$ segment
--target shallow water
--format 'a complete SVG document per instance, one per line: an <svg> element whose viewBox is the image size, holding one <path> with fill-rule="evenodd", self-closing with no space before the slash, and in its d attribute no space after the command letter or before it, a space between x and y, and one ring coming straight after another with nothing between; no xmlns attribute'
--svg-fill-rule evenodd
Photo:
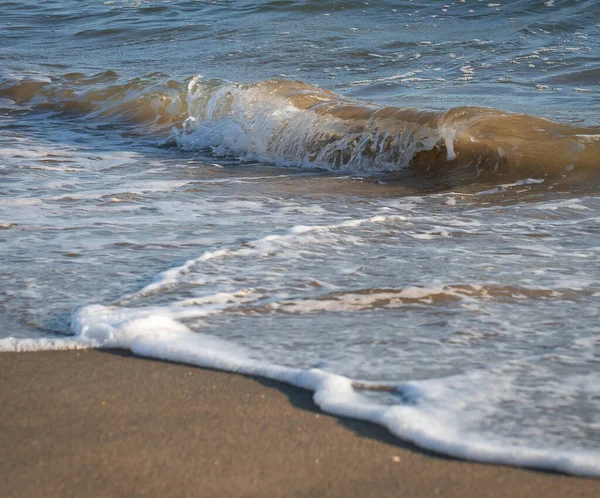
<svg viewBox="0 0 600 498"><path fill-rule="evenodd" d="M0 60L0 236L2 349L120 346L145 355L269 376L315 390L315 401L326 411L372 420L425 447L466 458L550 468L585 475L600 475L600 359L598 233L600 229L599 2L482 2L225 1L205 2L3 3Z"/></svg>

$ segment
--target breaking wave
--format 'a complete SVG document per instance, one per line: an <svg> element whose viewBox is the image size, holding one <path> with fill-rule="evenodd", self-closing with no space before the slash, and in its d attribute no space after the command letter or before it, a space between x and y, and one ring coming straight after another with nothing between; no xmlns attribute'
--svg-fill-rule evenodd
<svg viewBox="0 0 600 498"><path fill-rule="evenodd" d="M440 112L374 104L341 96L331 91L298 81L275 79L252 84L241 84L195 76L186 83L168 79L165 75L155 74L122 83L116 73L109 71L89 77L77 72L54 78L33 74L3 77L0 81L0 107L12 111L46 111L61 117L84 119L91 127L106 122L145 134L159 135L164 144L174 144L185 150L208 150L217 155L231 155L288 165L314 167L353 172L396 172L408 168L416 173L450 178L456 185L486 178L567 177L574 179L595 177L600 169L600 127L576 127L541 118L478 107L460 107Z"/></svg>

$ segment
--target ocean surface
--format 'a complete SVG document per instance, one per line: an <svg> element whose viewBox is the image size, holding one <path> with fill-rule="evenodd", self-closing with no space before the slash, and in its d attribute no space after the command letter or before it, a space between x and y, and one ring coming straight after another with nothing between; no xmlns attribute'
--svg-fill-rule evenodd
<svg viewBox="0 0 600 498"><path fill-rule="evenodd" d="M600 477L600 2L596 0L438 1L269 0L48 2L0 1L0 351L120 346L140 355L270 377L313 390L315 402L327 412L373 421L419 446L466 459L526 466Z"/></svg>

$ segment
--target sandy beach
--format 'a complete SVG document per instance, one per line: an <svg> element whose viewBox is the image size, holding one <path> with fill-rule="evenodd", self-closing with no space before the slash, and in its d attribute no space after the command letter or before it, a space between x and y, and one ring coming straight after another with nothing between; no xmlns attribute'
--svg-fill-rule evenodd
<svg viewBox="0 0 600 498"><path fill-rule="evenodd" d="M61 352L1 353L0 365L2 414L0 436L1 496L6 498L47 497L122 497L141 496L171 497L265 497L288 496L309 497L428 496L465 497L599 497L600 481L524 469L465 462L431 454L400 441L375 425L325 415L316 408L309 392L272 381L133 357L125 352L85 350Z"/></svg>

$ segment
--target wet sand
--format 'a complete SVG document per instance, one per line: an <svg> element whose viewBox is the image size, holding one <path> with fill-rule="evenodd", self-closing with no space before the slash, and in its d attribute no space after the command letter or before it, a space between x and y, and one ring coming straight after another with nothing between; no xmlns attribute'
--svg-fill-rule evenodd
<svg viewBox="0 0 600 498"><path fill-rule="evenodd" d="M398 440L376 425L325 415L314 406L310 392L272 381L134 357L122 351L79 351L0 354L0 402L3 410L0 419L0 496L5 498L50 497L130 497L134 496L179 497L422 497L600 497L600 481L524 469L465 462L425 452Z"/></svg>

